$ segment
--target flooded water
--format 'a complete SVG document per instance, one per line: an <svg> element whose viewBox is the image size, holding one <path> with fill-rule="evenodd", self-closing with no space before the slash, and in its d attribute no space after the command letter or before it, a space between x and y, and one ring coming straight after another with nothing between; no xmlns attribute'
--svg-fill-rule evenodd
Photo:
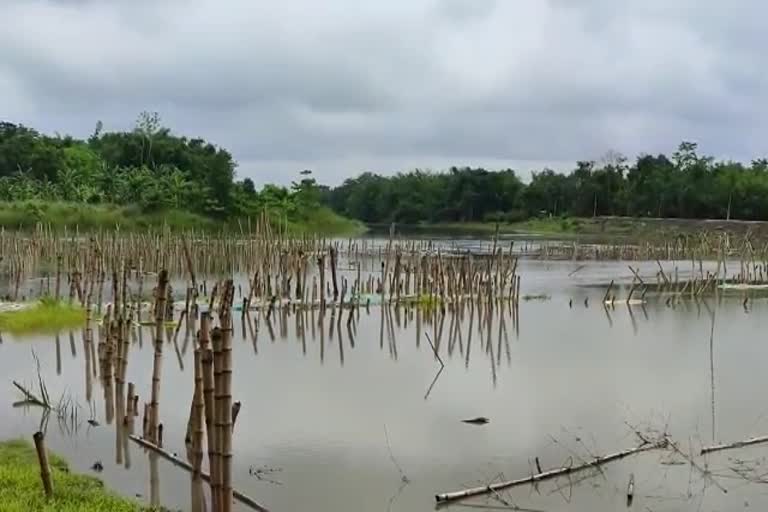
<svg viewBox="0 0 768 512"><path fill-rule="evenodd" d="M430 321L414 310L392 310L391 319L378 307L362 308L353 328L326 315L321 321L317 312L278 314L268 323L263 315L253 314L250 328L235 317L233 396L242 403L233 437L234 487L275 511L423 511L435 509L435 494L527 476L537 471L536 459L543 470L581 463L639 445L642 436L669 434L682 454L669 449L650 451L589 471L446 506L450 508L484 507L550 511L566 510L613 511L626 509L628 481L635 481L631 510L670 511L768 509L763 484L768 444L698 457L700 447L768 433L768 404L760 392L768 382L764 300L754 299L745 308L741 295L682 302L672 308L651 296L644 308L622 305L606 310L601 303L605 284L614 279L628 283L632 276L625 263L520 261L523 294L546 295L548 299L522 300L515 320L506 304L489 317L467 306L462 313L448 311L442 321L438 310ZM49 420L48 446L69 459L73 470L88 473L96 460L105 468L98 476L119 493L150 502L150 458L136 444L129 443L130 468L116 462L116 428L107 422L103 387L94 376L92 405L86 401L87 371L82 331L59 335L18 339L4 334L0 350L0 372L6 381L0 393L0 438L31 437L40 423L40 410L12 408L19 397L10 381L32 382L36 377L32 350L40 359L42 373L52 398L64 393L80 404L80 425L75 433ZM177 341L164 344L160 409L165 449L182 455L193 387L192 346L183 329ZM164 507L190 509L190 478L186 472L160 459L157 496ZM131 346L127 375L144 403L150 394L153 353L149 327ZM638 265L644 277L654 278L656 262ZM487 416L487 425L471 425L460 420ZM435 357L426 336L435 341L445 368ZM86 423L92 407L99 427Z"/></svg>

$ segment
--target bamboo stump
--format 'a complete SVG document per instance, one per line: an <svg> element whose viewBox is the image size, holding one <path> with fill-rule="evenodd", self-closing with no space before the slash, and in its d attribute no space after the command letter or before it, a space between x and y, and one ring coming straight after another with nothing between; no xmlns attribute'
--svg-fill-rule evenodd
<svg viewBox="0 0 768 512"><path fill-rule="evenodd" d="M53 494L53 486L50 468L44 442L44 434L41 432L36 432L33 437L39 463L40 467L40 472L44 490L47 497L51 498Z"/></svg>

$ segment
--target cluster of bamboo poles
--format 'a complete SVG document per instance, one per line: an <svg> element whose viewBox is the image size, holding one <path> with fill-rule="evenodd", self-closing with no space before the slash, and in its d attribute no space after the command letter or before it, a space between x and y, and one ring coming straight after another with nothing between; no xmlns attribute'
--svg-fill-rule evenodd
<svg viewBox="0 0 768 512"><path fill-rule="evenodd" d="M721 248L714 260L705 261L703 257L692 256L688 263L673 262L671 270L659 260L655 260L658 269L655 273L655 282L650 282L653 278L646 277L647 281L641 277L639 270L629 265L633 277L627 298L618 301L630 303L636 290L640 293L634 297L638 301L645 301L646 293L650 291L657 297L665 298L667 306L673 306L684 299L697 300L706 295L714 295L716 299L721 299L723 288L743 291L746 304L750 292L768 286L768 262L757 259L755 252L750 252L735 260L726 260L726 250ZM604 303L613 305L618 297L612 293L613 280L608 288L604 297ZM729 273L729 268L733 269L733 273Z"/></svg>
<svg viewBox="0 0 768 512"><path fill-rule="evenodd" d="M524 241L518 245L516 252L520 257L547 260L649 261L660 260L687 260L698 258L713 260L723 258L731 260L737 259L756 260L762 263L768 262L768 242L762 237L757 237L751 232L741 235L734 235L726 233L701 231L696 233L686 235L668 236L643 240L624 239L595 243L576 240L567 241L545 240L533 242Z"/></svg>
<svg viewBox="0 0 768 512"><path fill-rule="evenodd" d="M160 407L164 344L173 342L181 366L188 339L194 340L194 388L186 436L188 462L172 460L192 472L193 503L201 503L203 481L211 482L211 510L230 510L233 497L258 509L259 505L232 488L232 433L240 404L232 401L232 335L234 307L238 305L245 338L246 325L254 340L263 321L274 339L272 321L277 317L283 334L290 314L295 316L298 336L304 343L307 330L320 332L322 358L326 329L331 340L336 330L343 364L342 322L344 318L352 348L362 308L369 314L372 304L381 307L381 348L386 331L390 353L397 358L395 326L417 322L417 346L430 329L435 340L435 357L444 345L450 355L458 348L468 361L474 331L479 332L483 352L500 362L503 336L509 359L505 311L511 311L516 326L520 294L518 259L511 247L502 249L496 241L488 254L445 254L411 243L397 243L391 238L379 259L354 253L354 244L309 239L257 241L259 250L249 254L251 271L237 286L231 277L220 279L214 276L232 275L232 267L220 269L218 275L199 270L206 264L187 237L176 237L177 252L156 249L161 255L145 264L144 256L130 242L151 244L129 236L125 238L72 237L66 242L79 249L69 253L63 246L53 245L55 276L44 289L61 299L67 296L84 307L86 320L83 332L87 401L93 401L93 381L98 378L104 391L105 421L116 426L116 462L130 468L129 439L149 450L151 505L160 506L158 457L172 457L165 452ZM127 380L131 346L142 346L142 325L152 328L153 366L148 400L140 404L135 384ZM171 284L172 273L155 265L169 262L178 258L176 285L183 292L183 307L176 299ZM151 276L157 279L148 301L143 301L145 282ZM177 336L186 323L184 350L178 350ZM491 341L498 317L498 349ZM208 474L203 471L204 455L208 454ZM62 239L51 236L52 244L63 244ZM372 271L363 269L370 258ZM143 310L152 320L142 320ZM133 435L140 427L142 436Z"/></svg>
<svg viewBox="0 0 768 512"><path fill-rule="evenodd" d="M233 406L231 385L232 377L232 308L235 287L231 279L224 284L218 310L219 326L211 329L211 314L207 312L202 313L194 355L194 392L190 410L186 439L188 458L193 467L193 492L201 488L203 453L203 446L207 445L210 474L211 494L211 510L230 511L233 499L232 474L232 436L239 406ZM200 499L193 499L193 504L200 504Z"/></svg>
<svg viewBox="0 0 768 512"><path fill-rule="evenodd" d="M184 274L191 261L199 275L218 275L236 272L259 273L264 286L272 287L274 283L267 283L266 275L294 272L314 265L315 259L328 253L330 247L363 270L374 271L376 263L393 259L395 247L407 259L441 253L441 259L464 258L470 252L476 259L493 258L498 238L469 247L458 242L438 242L423 240L398 240L396 245L370 239L334 241L315 236L289 237L272 229L266 220L259 219L242 227L239 233L172 232L166 229L131 232L108 230L81 234L77 230L58 232L42 226L30 233L0 229L0 266L8 278L8 294L16 299L33 291L59 296L65 294L63 278L70 287L69 294L81 300L89 278L86 274L95 249L99 255L95 278L103 280L112 272L122 272L121 263L138 275L145 269L167 269L171 277ZM740 235L703 231L699 233L639 241L617 241L597 244L574 241L526 241L510 246L510 253L517 257L577 260L687 260L693 257L739 259L762 264L764 270L768 261L768 242L750 232ZM292 285L301 289L306 287L306 276L291 275ZM40 279L31 289L25 281L32 278ZM280 281L277 290L288 283Z"/></svg>
<svg viewBox="0 0 768 512"><path fill-rule="evenodd" d="M193 489L198 489L198 497L192 502L199 506L202 493L202 478L210 482L212 491L210 510L225 511L231 510L233 493L232 482L232 432L239 407L233 407L231 390L232 374L232 306L235 290L232 280L227 280L223 286L221 299L218 303L219 325L211 330L213 312L201 312L194 357L194 372L195 384L188 431L188 456L193 468ZM140 413L138 396L133 383L126 383L126 374L132 337L141 332L132 320L134 310L130 302L108 304L101 326L98 347L98 372L104 392L105 415L108 425L114 422L116 429L116 463L130 467L130 452L127 446L128 439L134 439L134 420ZM169 336L167 327L169 311L167 304L169 294L168 271L161 270L153 294L154 330L154 352L150 401L143 406L142 439L150 448L150 501L153 506L160 506L159 489L158 451L163 449L163 425L160 421L160 394L162 379L163 346ZM89 306L85 328L87 400L91 400L91 362L93 350L92 312ZM208 448L210 475L202 473L203 447L206 443ZM120 297L122 289L118 279L115 295ZM193 322L197 315L191 315L187 322ZM194 323L188 323L188 329L194 330Z"/></svg>
<svg viewBox="0 0 768 512"><path fill-rule="evenodd" d="M576 242L546 242L511 244L502 250L497 238L468 250L454 243L389 239L387 243L364 240L328 240L316 237L288 238L272 231L268 223L257 222L242 231L242 236L204 234L192 232L149 231L145 233L99 232L82 237L78 232L58 233L42 228L30 234L0 230L0 275L7 277L6 298L17 300L45 295L80 303L95 302L99 315L105 301L144 301L143 280L157 276L151 270L168 269L170 279L191 278L195 293L188 300L207 295L215 289L207 280L239 273L248 275L247 296L243 298L242 285L237 286L245 307L275 309L287 303L322 308L332 302L345 307L360 301L362 296L380 295L382 300L409 301L436 296L445 301L465 300L476 294L478 286L492 280L495 294L512 298L517 292L514 270L520 257L535 257L549 259L605 259L681 261L696 259L716 260L723 264L738 261L741 271L730 279L742 283L768 283L768 244L762 245L748 235L738 238L725 234L701 234L652 242L587 245ZM121 279L134 285L134 293L126 297L127 287L114 286ZM493 276L483 275L490 262L495 269ZM117 290L122 290L123 297L114 297Z"/></svg>

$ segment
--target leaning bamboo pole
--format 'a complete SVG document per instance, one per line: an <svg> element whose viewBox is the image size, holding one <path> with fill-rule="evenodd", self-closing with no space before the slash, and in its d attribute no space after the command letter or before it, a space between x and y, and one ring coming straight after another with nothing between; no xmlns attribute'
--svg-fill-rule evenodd
<svg viewBox="0 0 768 512"><path fill-rule="evenodd" d="M194 472L194 466L147 440L135 435L130 435L129 439L146 449L170 462L178 467L190 472ZM233 490L233 498L239 502L251 508L260 512L269 512L269 509L261 505L252 498L236 490ZM202 471L200 474L201 479L207 482L211 482L211 476ZM219 508L214 510L218 512Z"/></svg>

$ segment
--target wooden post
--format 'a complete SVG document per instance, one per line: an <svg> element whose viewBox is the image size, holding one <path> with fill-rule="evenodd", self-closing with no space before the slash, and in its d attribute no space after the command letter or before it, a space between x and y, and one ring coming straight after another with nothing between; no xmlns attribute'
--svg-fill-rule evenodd
<svg viewBox="0 0 768 512"><path fill-rule="evenodd" d="M46 496L51 499L53 492L53 486L49 464L44 442L44 433L40 432L35 433L33 437L39 463L40 467L40 472L42 481Z"/></svg>

